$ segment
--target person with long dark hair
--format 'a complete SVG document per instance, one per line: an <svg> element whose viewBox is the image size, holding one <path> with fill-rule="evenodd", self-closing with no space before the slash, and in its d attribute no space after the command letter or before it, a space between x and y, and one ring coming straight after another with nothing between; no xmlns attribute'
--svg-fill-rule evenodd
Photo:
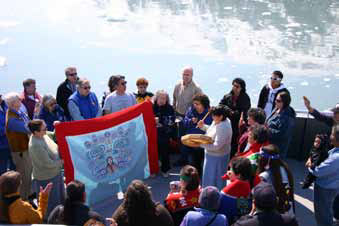
<svg viewBox="0 0 339 226"><path fill-rule="evenodd" d="M79 181L75 180L67 184L66 191L66 197L64 205L60 205L55 208L51 213L48 218L48 224L55 224L78 225L83 225L90 220L95 220L99 222L104 223L104 219L96 212L90 210L88 206L85 205L86 198L85 185Z"/></svg>
<svg viewBox="0 0 339 226"><path fill-rule="evenodd" d="M173 221L169 212L164 206L159 203L155 203L152 199L151 193L146 184L139 180L133 180L128 187L122 204L117 208L112 217L116 222L120 226L160 226L173 226Z"/></svg>
<svg viewBox="0 0 339 226"><path fill-rule="evenodd" d="M294 211L294 183L293 176L287 165L281 158L279 152L279 148L275 145L270 144L261 148L260 154L260 158L258 166L258 173L262 180L273 185L275 190L277 194L278 200L277 210L281 213L289 212Z"/></svg>
<svg viewBox="0 0 339 226"><path fill-rule="evenodd" d="M247 119L247 112L251 106L250 98L246 92L246 85L245 81L241 78L235 78L232 82L232 90L227 94L223 98L220 102L219 105L223 107L230 112L230 117L232 128L232 132L231 155L231 159L237 150L238 142L237 144L239 133L239 129L238 127L241 114L243 114L245 122Z"/></svg>
<svg viewBox="0 0 339 226"><path fill-rule="evenodd" d="M311 168L313 169L325 160L328 156L329 147L330 147L329 141L329 137L325 134L317 134L315 137L314 143L310 151L308 162L309 160L312 164L311 163ZM302 183L302 188L305 189L309 187L315 180L316 178L313 174L309 172Z"/></svg>
<svg viewBox="0 0 339 226"><path fill-rule="evenodd" d="M270 132L269 143L277 145L280 151L280 155L282 158L286 158L289 145L292 135L292 131L295 126L296 116L294 109L290 107L291 99L289 92L282 92L277 95L275 101L276 103L275 108L270 116L267 117L266 123Z"/></svg>

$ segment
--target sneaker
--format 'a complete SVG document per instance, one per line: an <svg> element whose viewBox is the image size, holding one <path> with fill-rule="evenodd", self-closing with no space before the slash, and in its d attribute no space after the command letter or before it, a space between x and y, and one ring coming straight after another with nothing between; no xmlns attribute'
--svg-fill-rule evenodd
<svg viewBox="0 0 339 226"><path fill-rule="evenodd" d="M169 177L169 173L167 172L161 172L161 173L164 178L168 178Z"/></svg>

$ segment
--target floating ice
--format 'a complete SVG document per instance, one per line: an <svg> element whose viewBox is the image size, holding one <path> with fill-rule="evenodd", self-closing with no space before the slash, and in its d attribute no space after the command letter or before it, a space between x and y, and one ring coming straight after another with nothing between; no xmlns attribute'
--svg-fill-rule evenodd
<svg viewBox="0 0 339 226"><path fill-rule="evenodd" d="M308 86L310 84L306 81L303 82L299 84L302 86Z"/></svg>
<svg viewBox="0 0 339 226"><path fill-rule="evenodd" d="M7 65L7 59L5 57L1 56L0 57L0 67L3 67Z"/></svg>
<svg viewBox="0 0 339 226"><path fill-rule="evenodd" d="M290 23L285 26L287 27L299 27L302 25L299 23Z"/></svg>
<svg viewBox="0 0 339 226"><path fill-rule="evenodd" d="M337 77L339 77L339 73L334 75Z"/></svg>
<svg viewBox="0 0 339 226"><path fill-rule="evenodd" d="M328 78L325 78L323 80L326 82L328 82L332 79Z"/></svg>
<svg viewBox="0 0 339 226"><path fill-rule="evenodd" d="M271 15L271 12L264 12L263 11L262 16L266 16Z"/></svg>
<svg viewBox="0 0 339 226"><path fill-rule="evenodd" d="M327 85L324 87L329 88L330 88L330 85Z"/></svg>
<svg viewBox="0 0 339 226"><path fill-rule="evenodd" d="M230 7L224 7L225 10L232 10L234 8Z"/></svg>

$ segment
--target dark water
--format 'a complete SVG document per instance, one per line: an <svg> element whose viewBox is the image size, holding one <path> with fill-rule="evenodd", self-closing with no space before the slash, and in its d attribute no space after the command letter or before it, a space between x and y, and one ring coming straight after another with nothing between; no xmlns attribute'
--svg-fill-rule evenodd
<svg viewBox="0 0 339 226"><path fill-rule="evenodd" d="M259 91L268 80L273 70L280 70L285 74L284 81L293 96L292 105L297 109L305 109L301 97L306 94L311 100L312 104L320 109L328 109L339 101L339 2L322 0L307 1L299 0L262 0L258 1L234 0L127 0L35 0L31 1L13 0L3 0L0 9L0 65L1 93L22 90L22 80L28 77L36 78L39 93L55 93L57 86L64 78L64 68L74 64L78 69L78 74L91 80L93 90L100 97L107 88L106 84L109 76L113 74L124 74L127 78L129 91L135 91L135 80L142 75L150 80L149 90L166 89L171 95L175 84L181 77L181 68L186 65L192 65L194 69L194 79L210 97L213 104L217 104L224 94L230 90L232 78L241 77L245 79L253 105L256 105Z"/></svg>

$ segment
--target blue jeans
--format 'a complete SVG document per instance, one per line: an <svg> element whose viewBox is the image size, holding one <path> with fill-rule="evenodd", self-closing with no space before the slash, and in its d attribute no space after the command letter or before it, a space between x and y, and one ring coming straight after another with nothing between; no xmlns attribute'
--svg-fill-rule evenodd
<svg viewBox="0 0 339 226"><path fill-rule="evenodd" d="M316 221L318 226L331 226L333 223L333 210L332 208L333 202L335 198L339 191L338 189L329 189L323 188L318 185L315 182L314 191L314 208Z"/></svg>

